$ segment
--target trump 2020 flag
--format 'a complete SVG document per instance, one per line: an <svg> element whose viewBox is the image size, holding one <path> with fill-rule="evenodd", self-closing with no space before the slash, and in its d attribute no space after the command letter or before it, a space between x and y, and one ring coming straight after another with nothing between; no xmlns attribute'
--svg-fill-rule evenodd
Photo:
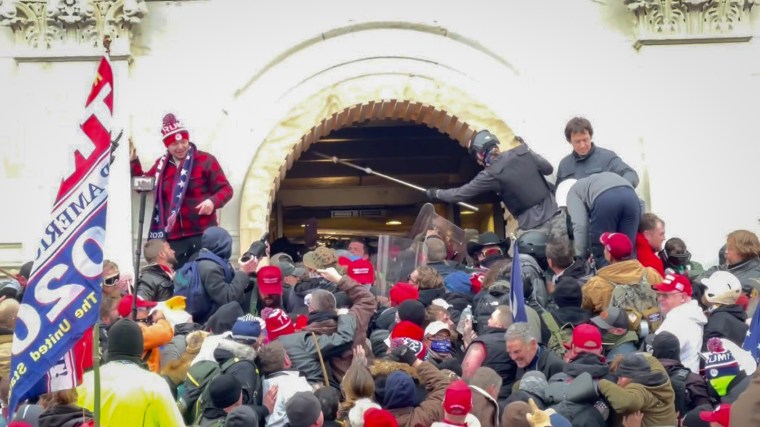
<svg viewBox="0 0 760 427"><path fill-rule="evenodd" d="M525 307L522 275L517 245L513 245L513 262L510 277L510 308L512 312L513 322L527 322L527 315Z"/></svg>
<svg viewBox="0 0 760 427"><path fill-rule="evenodd" d="M50 220L39 239L36 257L17 317L11 351L10 392L9 404L11 413L20 402L40 392L38 384L45 383L48 392L71 387L71 371L74 363L71 350L83 334L96 323L101 295L100 286L105 235L107 198L114 95L113 74L109 61L105 57L100 60L95 78L85 105L85 113L79 125L78 140L58 142L71 146L67 161L70 166L63 176L51 214Z"/></svg>
<svg viewBox="0 0 760 427"><path fill-rule="evenodd" d="M742 347L746 350L751 353L756 362L760 363L760 309L756 309L753 316Z"/></svg>

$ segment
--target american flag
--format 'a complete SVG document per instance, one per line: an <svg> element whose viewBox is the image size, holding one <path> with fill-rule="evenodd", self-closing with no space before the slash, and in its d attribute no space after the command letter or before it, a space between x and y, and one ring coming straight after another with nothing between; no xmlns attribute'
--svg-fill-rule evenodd
<svg viewBox="0 0 760 427"><path fill-rule="evenodd" d="M154 210L153 225L151 229L156 231L149 233L149 239L158 238L165 238L167 233L171 231L175 225L188 185L188 181L193 164L194 154L194 146L191 144L186 156L183 160L180 169L179 174L175 176L167 221L165 227L162 220L166 217L163 203L159 200L163 191L161 187L162 179L162 175L169 160L168 152L159 161L156 171L155 180L159 184L156 190L156 207Z"/></svg>
<svg viewBox="0 0 760 427"><path fill-rule="evenodd" d="M523 284L521 270L518 247L514 244L513 262L510 277L510 309L511 309L514 322L527 322L528 320L525 306Z"/></svg>

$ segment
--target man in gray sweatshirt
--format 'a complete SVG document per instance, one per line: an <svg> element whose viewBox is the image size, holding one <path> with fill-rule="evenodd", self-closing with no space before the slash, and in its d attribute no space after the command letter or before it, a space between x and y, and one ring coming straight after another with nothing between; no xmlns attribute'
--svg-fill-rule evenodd
<svg viewBox="0 0 760 427"><path fill-rule="evenodd" d="M576 256L587 258L590 252L594 257L597 268L604 266L606 262L603 255L604 249L599 240L603 232L617 232L625 234L634 242L641 217L641 209L639 200L630 182L614 172L600 172L578 180L566 180L557 187L557 201L560 206L566 206L567 212L571 219L574 238L574 245Z"/></svg>

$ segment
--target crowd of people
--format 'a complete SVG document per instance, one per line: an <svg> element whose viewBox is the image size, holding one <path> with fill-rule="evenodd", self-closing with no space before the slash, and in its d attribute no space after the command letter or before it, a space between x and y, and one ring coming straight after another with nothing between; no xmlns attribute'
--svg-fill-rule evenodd
<svg viewBox="0 0 760 427"><path fill-rule="evenodd" d="M520 225L515 240L488 232L471 232L464 261L453 262L443 238L434 231L419 236L426 258L383 296L375 285L385 279L374 267L368 244L353 239L345 249L315 247L301 257L278 253L233 260L231 233L218 226L213 212L233 196L216 159L191 145L187 131L172 114L165 119L162 134L168 151L149 172L159 180L151 238L143 247L146 264L133 282L113 262L104 261L98 350L105 362L99 369L101 426L140 426L385 427L452 426L485 427L554 426L760 426L760 376L752 349L745 350L745 341L755 330L751 323L760 294L760 240L749 230L728 233L718 265L706 269L692 260L683 238L666 238L665 220L650 212L644 213L634 190L639 176L613 152L594 145L591 123L574 117L564 133L573 150L559 165L556 184L545 180L555 169L524 143L502 153L497 137L485 130L475 134L470 145L474 157L485 168L473 181L458 189L429 189L429 197L453 203L486 191L497 191ZM95 397L94 371L88 371L77 388L45 394L22 404L14 414L6 414L10 426L91 426ZM24 286L8 284L0 290L0 344L0 400L7 402L7 382L14 324ZM527 321L515 321L510 276L519 264ZM143 173L133 150L133 174Z"/></svg>

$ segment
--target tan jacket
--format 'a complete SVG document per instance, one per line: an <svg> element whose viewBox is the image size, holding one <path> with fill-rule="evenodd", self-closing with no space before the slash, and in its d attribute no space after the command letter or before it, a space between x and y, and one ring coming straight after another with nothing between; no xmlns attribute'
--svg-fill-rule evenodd
<svg viewBox="0 0 760 427"><path fill-rule="evenodd" d="M750 382L746 390L740 394L736 401L733 402L731 409L730 427L760 426L760 368L752 376Z"/></svg>
<svg viewBox="0 0 760 427"><path fill-rule="evenodd" d="M473 385L469 385L472 392L472 409L470 412L473 414L477 414L481 427L500 427L500 416L498 403L484 390Z"/></svg>
<svg viewBox="0 0 760 427"><path fill-rule="evenodd" d="M9 378L10 373L11 357L11 352L13 336L12 330L10 334L6 334L0 335L0 378Z"/></svg>
<svg viewBox="0 0 760 427"><path fill-rule="evenodd" d="M599 314L608 307L611 299L614 284L623 285L639 284L646 270L647 282L651 285L655 285L661 283L663 279L661 275L655 270L650 267L644 267L637 259L622 261L604 267L598 271L596 276L591 277L582 288L583 296L582 308L592 311L595 314Z"/></svg>
<svg viewBox="0 0 760 427"><path fill-rule="evenodd" d="M427 398L416 407L401 408L389 410L396 419L399 427L431 426L434 422L442 420L444 415L443 406L443 402L445 391L450 382L450 378L445 375L434 366L427 362L422 362L417 369L418 376L428 391Z"/></svg>

